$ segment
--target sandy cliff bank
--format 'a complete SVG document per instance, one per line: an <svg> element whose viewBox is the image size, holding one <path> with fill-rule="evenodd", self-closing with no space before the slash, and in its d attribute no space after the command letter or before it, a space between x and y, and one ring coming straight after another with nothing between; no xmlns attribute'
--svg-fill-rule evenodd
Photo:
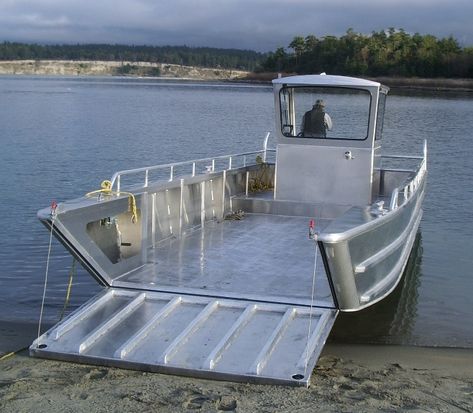
<svg viewBox="0 0 473 413"><path fill-rule="evenodd" d="M5 75L55 75L78 76L105 76L120 75L143 76L154 76L174 78L184 78L204 80L233 80L245 78L249 72L244 71L194 67L160 63L139 62L91 61L42 60L41 60L14 60L10 61L0 61L0 74Z"/></svg>
<svg viewBox="0 0 473 413"><path fill-rule="evenodd" d="M161 63L119 61L81 61L59 60L11 60L9 61L0 61L0 75L28 75L73 76L121 76L173 78L210 81L240 81L270 83L272 79L278 77L278 73L270 72L259 73L237 70L198 67ZM387 77L372 78L390 87L395 91L432 91L473 92L473 79L434 79ZM283 76L292 75L289 73L284 73Z"/></svg>

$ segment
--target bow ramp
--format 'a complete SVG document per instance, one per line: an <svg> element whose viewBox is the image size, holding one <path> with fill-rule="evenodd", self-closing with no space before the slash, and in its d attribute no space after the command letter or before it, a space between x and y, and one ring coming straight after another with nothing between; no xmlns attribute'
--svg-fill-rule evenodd
<svg viewBox="0 0 473 413"><path fill-rule="evenodd" d="M336 316L333 310L315 309L299 306L161 293L135 291L120 289L111 289L102 293L40 339L34 351L40 356L160 372L239 381L308 385L311 373Z"/></svg>
<svg viewBox="0 0 473 413"><path fill-rule="evenodd" d="M205 221L203 225L178 237L165 238L149 245L138 237L137 227L146 226L145 219L146 202L156 202L145 196L137 196L139 222L133 223L119 215L113 219L107 219L116 209L115 204L127 200L122 198L101 202L84 201L61 206L54 223L54 233L91 273L107 287L103 291L35 341L29 350L34 356L200 377L251 382L309 385L310 377L337 314L322 259L315 242L307 236L309 220L306 216L290 216L270 214L248 213L242 219ZM111 234L115 240L120 233L120 259L115 260L106 235ZM136 243L148 246L133 254L128 252ZM52 225L44 213L45 224ZM130 270L132 260L139 261Z"/></svg>

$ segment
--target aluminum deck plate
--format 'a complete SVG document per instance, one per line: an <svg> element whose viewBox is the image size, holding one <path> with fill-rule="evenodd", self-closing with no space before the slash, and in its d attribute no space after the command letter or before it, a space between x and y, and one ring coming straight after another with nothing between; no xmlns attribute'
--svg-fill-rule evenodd
<svg viewBox="0 0 473 413"><path fill-rule="evenodd" d="M335 306L320 252L315 263L315 242L308 237L309 218L305 217L262 214L246 214L242 220L217 222L211 221L206 223L205 227L179 238L173 238L159 243L153 248L148 249L147 264L114 280L111 286L139 289L224 297L306 305L311 305L312 284L315 270L315 305L333 308ZM318 220L317 225L327 225L330 220Z"/></svg>
<svg viewBox="0 0 473 413"><path fill-rule="evenodd" d="M250 382L276 383L308 386L311 374L337 315L338 310L240 300L220 299L188 295L138 291L119 288L108 288L38 338L29 349L34 356L167 373Z"/></svg>

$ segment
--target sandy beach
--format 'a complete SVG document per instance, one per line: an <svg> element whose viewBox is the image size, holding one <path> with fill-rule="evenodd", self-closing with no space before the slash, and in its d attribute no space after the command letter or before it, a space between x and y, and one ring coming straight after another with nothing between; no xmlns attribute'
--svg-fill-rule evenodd
<svg viewBox="0 0 473 413"><path fill-rule="evenodd" d="M314 371L310 388L247 384L199 379L39 359L28 356L28 351L24 350L0 361L0 412L109 412L113 411L156 412L198 411L207 412L227 411L244 412L355 412L395 412L399 411L422 412L473 412L473 350L429 348L396 346L380 346L328 344Z"/></svg>

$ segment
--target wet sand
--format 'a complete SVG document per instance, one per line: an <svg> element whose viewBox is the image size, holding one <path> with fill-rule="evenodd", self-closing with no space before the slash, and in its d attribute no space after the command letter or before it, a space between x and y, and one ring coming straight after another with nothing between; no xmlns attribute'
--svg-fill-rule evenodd
<svg viewBox="0 0 473 413"><path fill-rule="evenodd" d="M416 347L350 345L328 344L313 374L311 388L247 384L207 380L47 360L29 357L26 350L0 361L0 412L101 412L120 411L161 412L194 411L211 412L224 411L247 412L351 412L355 411L372 412L408 411L415 412L473 412L473 350L424 348Z"/></svg>

